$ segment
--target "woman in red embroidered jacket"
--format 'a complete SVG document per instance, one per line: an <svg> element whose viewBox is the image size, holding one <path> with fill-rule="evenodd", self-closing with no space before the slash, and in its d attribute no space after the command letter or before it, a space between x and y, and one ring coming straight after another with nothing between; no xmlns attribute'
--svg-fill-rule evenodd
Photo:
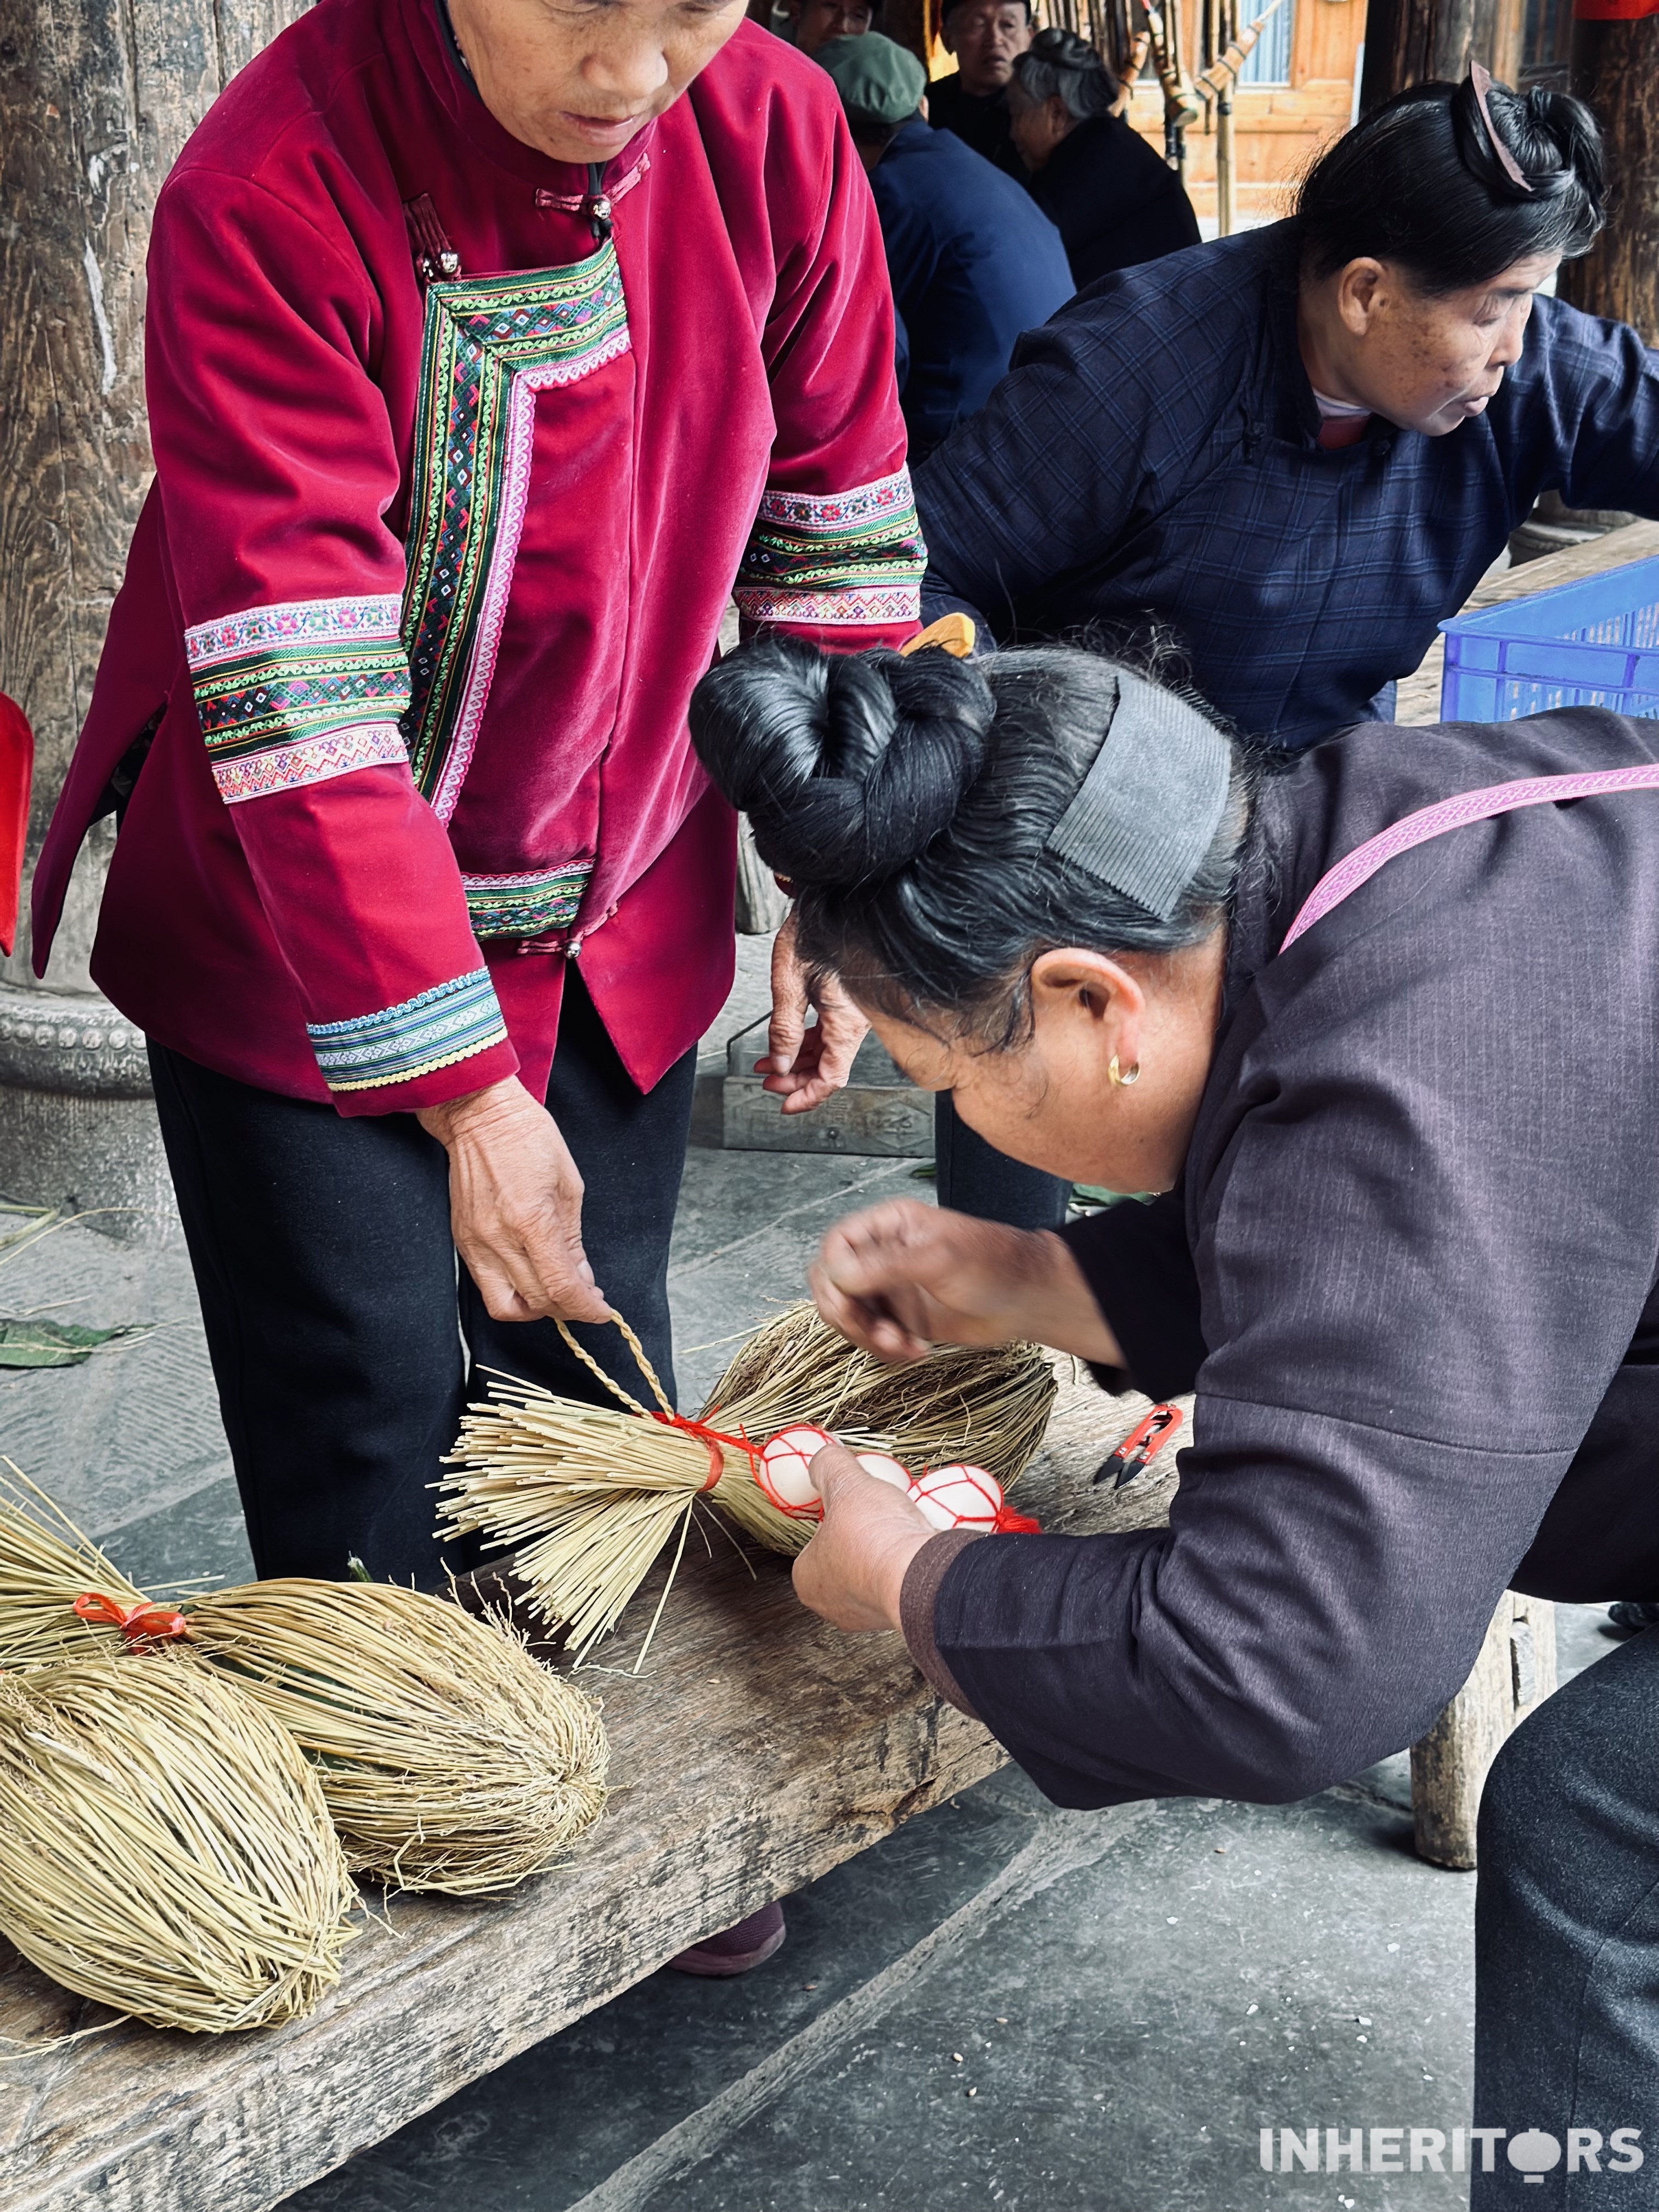
<svg viewBox="0 0 1659 2212"><path fill-rule="evenodd" d="M95 980L151 1039L157 1094L258 1571L441 1579L430 1486L455 1432L464 1384L454 1280L471 1357L580 1393L590 1388L544 1316L599 1322L614 1300L669 1374L665 1267L698 1041L731 979L734 819L690 750L684 713L734 584L743 614L852 649L913 633L922 556L903 462L884 260L870 196L827 78L721 0L322 0L233 83L191 140L160 198L151 254L147 385L157 471L113 614L90 714L37 878L35 946L42 963L86 824L120 797L124 814L93 962ZM799 1110L843 1078L858 1018L833 1009L801 1047L805 1002L786 951L772 1082Z"/></svg>

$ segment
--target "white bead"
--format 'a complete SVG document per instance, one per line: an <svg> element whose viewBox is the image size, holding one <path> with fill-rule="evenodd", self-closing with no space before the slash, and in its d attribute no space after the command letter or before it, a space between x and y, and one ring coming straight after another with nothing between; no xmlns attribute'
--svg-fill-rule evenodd
<svg viewBox="0 0 1659 2212"><path fill-rule="evenodd" d="M1004 1498L1000 1484L986 1469L957 1462L929 1471L911 1482L908 1495L934 1528L969 1527L994 1528Z"/></svg>
<svg viewBox="0 0 1659 2212"><path fill-rule="evenodd" d="M817 1451L835 1440L827 1431L809 1425L797 1425L776 1433L764 1447L761 1464L757 1469L757 1480L771 1501L787 1513L799 1516L811 1512L818 1505L817 1494L810 1477L810 1462Z"/></svg>
<svg viewBox="0 0 1659 2212"><path fill-rule="evenodd" d="M884 1452L858 1453L859 1464L876 1480L890 1485L901 1491L908 1491L911 1479L909 1472L897 1459Z"/></svg>

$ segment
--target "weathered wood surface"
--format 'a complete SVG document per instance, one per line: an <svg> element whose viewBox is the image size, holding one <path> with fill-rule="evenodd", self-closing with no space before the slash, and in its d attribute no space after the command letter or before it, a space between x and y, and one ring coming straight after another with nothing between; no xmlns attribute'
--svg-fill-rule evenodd
<svg viewBox="0 0 1659 2212"><path fill-rule="evenodd" d="M1365 20L1360 112L1368 112L1396 93L1432 79L1459 81L1466 75L1471 57L1483 60L1500 82L1514 83L1521 68L1524 15L1523 0L1370 0Z"/></svg>
<svg viewBox="0 0 1659 2212"><path fill-rule="evenodd" d="M1571 43L1571 90L1592 106L1606 137L1613 191L1607 225L1588 255L1562 267L1561 295L1591 313L1631 323L1650 346L1659 344L1659 103L1654 96L1659 79L1659 17L1650 15L1626 21L1574 20Z"/></svg>
<svg viewBox="0 0 1659 2212"><path fill-rule="evenodd" d="M1482 581L1468 599L1464 611L1472 611L1589 578L1632 561L1659 556L1659 522L1642 521L1624 526L1572 548L1505 570ZM1403 723L1424 725L1438 721L1444 653L1443 638L1438 635L1419 669L1399 684L1395 720Z"/></svg>
<svg viewBox="0 0 1659 2212"><path fill-rule="evenodd" d="M1497 1609L1471 1676L1427 1735L1413 1747L1411 1766L1415 1841L1419 1856L1443 1867L1468 1870L1476 1866L1476 1827L1480 1796L1492 1764L1513 1729L1557 1686L1554 1607L1547 1601L1507 1592Z"/></svg>
<svg viewBox="0 0 1659 2212"><path fill-rule="evenodd" d="M144 263L155 195L185 141L231 76L301 11L307 0L92 0L65 9L49 0L0 0L0 690L18 699L33 724L38 744L31 857L45 831L87 703L108 612L151 471L142 381ZM91 915L70 916L69 959L84 958ZM26 929L10 972L23 980Z"/></svg>
<svg viewBox="0 0 1659 2212"><path fill-rule="evenodd" d="M644 1978L684 1946L823 1874L908 1819L994 1771L1004 1755L985 1731L933 1697L895 1636L847 1638L817 1621L795 1603L783 1562L757 1554L754 1575L718 1531L711 1557L687 1559L641 1676L589 1670L580 1679L605 1698L616 1793L606 1817L559 1869L492 1906L403 1898L349 1951L343 1988L307 2023L213 2040L123 2026L57 2052L0 2057L0 2205L23 2212L260 2212L473 2080ZM1020 1489L1049 1528L1085 1530L1159 1521L1173 1486L1170 1452L1124 1493L1094 1492L1090 1476L1147 1401L1108 1398L1086 1382L1066 1385L1044 1450ZM61 1992L13 1956L0 1972L0 2036L27 2041L65 2033L104 2015ZM632 1632L602 1651L606 1667L629 1668L655 1600L648 1589L635 1605Z"/></svg>

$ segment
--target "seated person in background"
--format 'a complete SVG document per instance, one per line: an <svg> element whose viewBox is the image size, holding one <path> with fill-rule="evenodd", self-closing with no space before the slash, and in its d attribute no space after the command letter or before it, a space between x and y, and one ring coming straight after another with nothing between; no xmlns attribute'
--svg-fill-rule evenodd
<svg viewBox="0 0 1659 2212"><path fill-rule="evenodd" d="M945 0L942 28L943 45L957 58L957 73L938 79L929 88L929 120L934 129L951 132L979 154L1017 177L1023 175L1011 139L1007 92L1013 64L1031 43L1033 26L1029 0Z"/></svg>
<svg viewBox="0 0 1659 2212"><path fill-rule="evenodd" d="M1198 222L1177 176L1125 118L1110 112L1119 94L1116 81L1097 50L1071 30L1042 30L1014 63L1008 98L1013 144L1028 174L1028 190L1060 231L1078 289L1113 270L1151 261L1200 240Z"/></svg>
<svg viewBox="0 0 1659 2212"><path fill-rule="evenodd" d="M1006 370L1020 333L1042 324L1072 295L1073 285L1060 236L1022 188L948 132L931 131L927 122L926 71L913 54L878 33L830 42L816 56L837 85L857 152L871 176L908 364L901 362L901 393L913 463L939 443L958 417L978 411Z"/></svg>
<svg viewBox="0 0 1659 2212"><path fill-rule="evenodd" d="M802 53L815 56L829 40L860 37L869 33L872 19L872 0L787 0L787 27L783 33ZM781 18L779 10L773 9L773 28L779 29Z"/></svg>

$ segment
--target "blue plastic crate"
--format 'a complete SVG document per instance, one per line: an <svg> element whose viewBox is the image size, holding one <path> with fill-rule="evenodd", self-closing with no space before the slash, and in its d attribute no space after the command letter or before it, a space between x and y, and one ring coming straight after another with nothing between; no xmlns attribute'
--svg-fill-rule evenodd
<svg viewBox="0 0 1659 2212"><path fill-rule="evenodd" d="M1659 718L1659 557L1626 565L1595 577L1440 623L1446 642L1440 711L1443 720L1500 722L1571 705L1594 705L1635 717Z"/></svg>

